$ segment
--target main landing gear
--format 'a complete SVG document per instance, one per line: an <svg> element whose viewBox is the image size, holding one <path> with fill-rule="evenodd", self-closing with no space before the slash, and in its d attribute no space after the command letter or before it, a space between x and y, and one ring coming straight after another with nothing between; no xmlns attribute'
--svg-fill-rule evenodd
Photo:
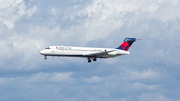
<svg viewBox="0 0 180 101"><path fill-rule="evenodd" d="M92 58L93 61L97 61L96 57L92 57L88 58L88 60L89 64L90 63Z"/></svg>

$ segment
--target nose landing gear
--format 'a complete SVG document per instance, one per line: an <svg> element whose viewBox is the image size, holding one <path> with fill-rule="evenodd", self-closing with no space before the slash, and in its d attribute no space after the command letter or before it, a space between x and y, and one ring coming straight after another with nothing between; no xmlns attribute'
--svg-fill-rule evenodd
<svg viewBox="0 0 180 101"><path fill-rule="evenodd" d="M46 61L47 57L46 55L44 59L45 59Z"/></svg>

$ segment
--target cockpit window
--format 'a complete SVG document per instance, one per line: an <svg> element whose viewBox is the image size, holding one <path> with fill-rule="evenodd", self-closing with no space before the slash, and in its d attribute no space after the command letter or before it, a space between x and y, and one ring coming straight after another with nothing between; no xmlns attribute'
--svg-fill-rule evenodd
<svg viewBox="0 0 180 101"><path fill-rule="evenodd" d="M44 48L46 49L50 49L49 46L48 48Z"/></svg>

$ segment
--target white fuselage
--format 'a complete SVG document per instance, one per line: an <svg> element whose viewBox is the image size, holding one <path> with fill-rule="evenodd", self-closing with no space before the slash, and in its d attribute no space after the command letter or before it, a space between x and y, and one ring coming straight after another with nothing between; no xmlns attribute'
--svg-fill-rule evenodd
<svg viewBox="0 0 180 101"><path fill-rule="evenodd" d="M85 47L79 47L63 46L51 46L47 48L41 51L40 50L40 54L44 55L45 56L59 56L74 57L86 57L84 58L92 57L96 56L96 58L110 58L122 55L128 55L129 53L128 51L120 50L121 49L105 48L101 48Z"/></svg>

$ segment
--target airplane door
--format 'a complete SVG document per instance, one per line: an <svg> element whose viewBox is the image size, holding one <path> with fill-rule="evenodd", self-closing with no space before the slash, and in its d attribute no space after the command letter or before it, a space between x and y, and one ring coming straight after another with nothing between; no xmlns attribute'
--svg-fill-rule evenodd
<svg viewBox="0 0 180 101"><path fill-rule="evenodd" d="M54 54L55 52L54 46L51 50L51 53Z"/></svg>

